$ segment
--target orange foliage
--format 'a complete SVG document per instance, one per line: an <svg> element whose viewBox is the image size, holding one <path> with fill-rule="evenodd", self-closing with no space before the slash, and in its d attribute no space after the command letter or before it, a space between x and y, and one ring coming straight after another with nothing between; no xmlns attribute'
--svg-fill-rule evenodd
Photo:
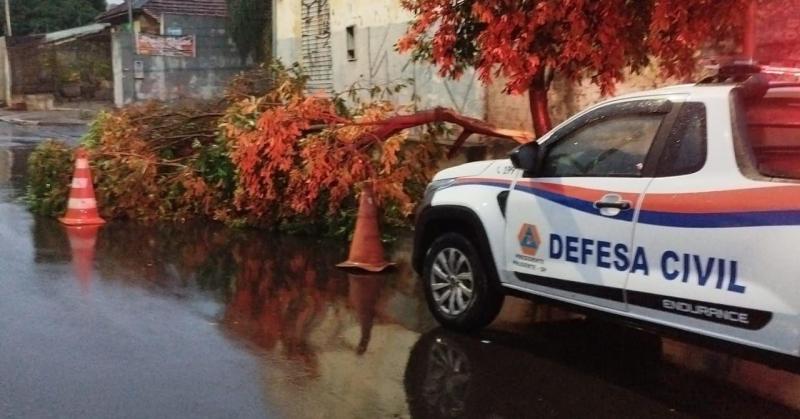
<svg viewBox="0 0 800 419"><path fill-rule="evenodd" d="M467 0L455 2L450 0L401 0L402 5L416 15L409 29L397 44L401 51L415 50L416 58L428 60L437 65L442 76L459 77L466 67L473 65L483 81L489 82L497 75L503 75L507 81L506 87L509 92L520 93L527 91L543 68L548 68L574 81L589 78L606 93L613 91L615 83L622 79L624 70L629 67L635 70L657 57L659 66L669 75L684 76L693 73L696 53L707 42L722 41L734 37L741 26L748 0L713 1L703 0L661 0L632 2L623 0Z"/></svg>
<svg viewBox="0 0 800 419"><path fill-rule="evenodd" d="M694 72L698 50L707 45L727 46L741 26L749 0L652 0L648 1L596 0L400 0L403 7L415 15L406 33L397 43L399 51L413 51L412 58L429 62L438 67L440 76L458 78L468 68L474 68L483 83L488 84L500 76L504 79L506 92L517 94L528 92L533 127L538 137L551 129L546 92L555 73L574 83L587 79L599 86L603 94L611 94L617 83L622 81L626 70L636 72L655 59L665 76L688 77Z"/></svg>
<svg viewBox="0 0 800 419"><path fill-rule="evenodd" d="M168 220L182 221L197 217L214 219L238 225L246 224L316 234L344 235L351 229L357 202L356 196L360 182L375 181L376 196L382 204L384 220L396 225L407 225L416 200L420 197L443 152L432 140L432 130L422 131L417 140L411 141L394 126L384 134L377 135L375 127L392 118L399 111L387 101L376 101L363 106L358 102L349 109L335 99L305 95L303 75L278 68L258 70L268 86L256 95L248 74L236 78L229 87L227 108L221 113L215 104L196 104L184 107L152 103L131 106L101 115L83 141L91 156L100 207L105 217L134 219L147 221Z"/></svg>
<svg viewBox="0 0 800 419"><path fill-rule="evenodd" d="M333 101L323 97L305 95L302 88L303 78L286 73L278 75L274 88L261 98L246 98L234 103L223 118L222 129L230 144L231 158L237 168L238 182L234 201L237 209L245 214L251 223L279 224L284 221L336 215L346 202L349 210L355 206L355 192L360 182L374 179L377 199L388 208L388 217L400 222L412 212L416 200L435 170L436 161L442 156L441 149L425 135L421 141L407 141L407 135L402 133L383 138L372 135L373 123L384 120L398 110L388 102L377 101L353 110L346 117L339 114Z"/></svg>
<svg viewBox="0 0 800 419"><path fill-rule="evenodd" d="M238 170L239 182L235 197L235 203L238 209L246 212L257 219L270 215L278 203L287 198L287 186L292 184L291 176L295 167L301 139L304 133L316 123L331 123L338 120L329 101L320 98L296 96L291 98L281 106L272 106L262 112L256 121L254 129L243 132L232 142L231 157Z"/></svg>

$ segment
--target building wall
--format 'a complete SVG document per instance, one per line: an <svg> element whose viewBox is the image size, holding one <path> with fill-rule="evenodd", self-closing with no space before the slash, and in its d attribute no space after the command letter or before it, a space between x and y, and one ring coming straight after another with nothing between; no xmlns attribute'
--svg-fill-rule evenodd
<svg viewBox="0 0 800 419"><path fill-rule="evenodd" d="M162 15L161 30L179 30L184 35L196 35L196 57L140 56L133 56L133 40L129 32L115 30L113 37L113 55L115 79L115 105L122 106L135 100L158 100L165 101L185 98L206 99L218 98L222 94L229 79L247 67L247 63L241 60L233 42L228 37L225 30L225 19L211 17L172 15ZM135 96L133 91L134 67L134 60L142 61L143 67L142 77L135 80Z"/></svg>
<svg viewBox="0 0 800 419"><path fill-rule="evenodd" d="M318 2L328 1L330 10L330 42L332 57L333 91L340 92L356 87L391 86L409 79L414 79L414 85L394 98L397 103L410 103L413 95L419 98L419 107L446 106L475 117L485 118L485 91L472 71L468 72L458 81L442 79L431 65L412 63L408 54L400 54L395 51L395 43L404 33L412 16L402 9L398 0L277 0L275 6L276 56L286 64L297 62L303 63L300 42L303 24L300 17L304 6L312 6ZM353 26L355 59L348 58L347 31L348 26Z"/></svg>
<svg viewBox="0 0 800 419"><path fill-rule="evenodd" d="M274 13L273 17L274 33L274 42L275 56L281 60L287 65L301 60L301 4L301 0L274 0Z"/></svg>
<svg viewBox="0 0 800 419"><path fill-rule="evenodd" d="M548 97L550 114L554 126L578 112L590 106L608 98L601 94L599 87L586 80L576 84L562 78L556 77L551 86ZM507 128L532 131L532 125L527 94L517 95L510 95L503 92L505 85L505 79L497 79L491 85L487 86L487 120L495 125ZM623 81L617 84L614 95L619 95L656 88L675 83L680 81L660 77L658 69L653 66L641 70L638 74L626 73Z"/></svg>
<svg viewBox="0 0 800 419"><path fill-rule="evenodd" d="M66 99L108 100L110 93L109 87L111 72L109 60L111 51L109 33L104 31L95 34L58 43L45 43L43 36L16 37L6 38L10 91L12 95L50 94Z"/></svg>
<svg viewBox="0 0 800 419"><path fill-rule="evenodd" d="M509 95L504 93L505 81L500 79L484 87L473 73L468 72L458 81L443 79L436 74L436 69L429 65L410 62L409 55L396 53L394 45L405 32L412 15L401 8L399 0L275 0L275 55L286 64L303 61L301 43L303 24L301 17L302 7L328 1L330 9L330 39L334 91L341 92L355 85L366 88L390 84L408 78L415 80L414 86L396 99L397 103L410 103L412 93L420 97L419 107L447 106L476 117L482 118L499 127L532 131L532 126L527 95ZM557 77L552 84L549 95L549 109L554 125L582 110L607 98L602 96L598 87L588 80L575 84ZM634 74L628 73L613 93L617 95L688 81L662 78L654 65ZM516 145L509 141L488 141L491 146L487 157L503 156ZM354 29L355 60L348 56L347 29L351 25ZM799 28L796 17L786 17L788 30ZM769 42L762 36L759 40L759 48L767 50ZM759 15L760 29L768 19ZM761 15L776 15L771 9ZM758 0L762 4L776 0ZM790 39L787 34L780 39ZM800 42L788 42L799 46Z"/></svg>
<svg viewBox="0 0 800 419"><path fill-rule="evenodd" d="M55 71L49 63L52 59L52 50L41 47L41 36L25 36L21 37L10 37L6 38L11 71L10 75L12 95L55 93Z"/></svg>

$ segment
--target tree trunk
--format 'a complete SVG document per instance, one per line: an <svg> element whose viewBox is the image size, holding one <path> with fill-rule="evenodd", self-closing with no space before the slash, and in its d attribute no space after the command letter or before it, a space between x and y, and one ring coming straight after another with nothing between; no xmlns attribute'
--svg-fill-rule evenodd
<svg viewBox="0 0 800 419"><path fill-rule="evenodd" d="M552 128L551 120L549 115L547 94L549 89L549 76L547 71L543 69L534 78L529 87L529 106L535 135L537 139L542 136Z"/></svg>
<svg viewBox="0 0 800 419"><path fill-rule="evenodd" d="M408 115L398 115L379 121L363 123L356 123L351 125L374 125L376 128L358 138L355 143L363 141L383 141L405 129L436 122L446 122L461 126L463 130L450 149L447 157L452 157L471 134L478 134L498 138L509 139L521 144L531 141L535 138L531 133L521 131L498 128L484 121L466 116L446 108L437 107L433 109L418 112Z"/></svg>
<svg viewBox="0 0 800 419"><path fill-rule="evenodd" d="M757 5L755 1L752 1L749 6L745 16L745 23L743 33L743 52L746 58L753 62L755 61L755 23L756 19Z"/></svg>

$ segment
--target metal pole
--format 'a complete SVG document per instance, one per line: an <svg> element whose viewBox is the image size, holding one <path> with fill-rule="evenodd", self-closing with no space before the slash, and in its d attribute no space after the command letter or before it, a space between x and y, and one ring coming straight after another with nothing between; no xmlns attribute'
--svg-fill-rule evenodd
<svg viewBox="0 0 800 419"><path fill-rule="evenodd" d="M132 33L133 33L133 1L135 0L126 0L126 1L128 5L128 12L129 28Z"/></svg>
<svg viewBox="0 0 800 419"><path fill-rule="evenodd" d="M10 1L12 0L5 0L4 2L5 16L6 36L11 37L12 35L12 30L10 12Z"/></svg>

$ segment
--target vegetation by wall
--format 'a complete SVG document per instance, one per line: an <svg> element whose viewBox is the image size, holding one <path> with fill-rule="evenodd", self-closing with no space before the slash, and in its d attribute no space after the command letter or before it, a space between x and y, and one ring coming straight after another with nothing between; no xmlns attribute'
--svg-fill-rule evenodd
<svg viewBox="0 0 800 419"><path fill-rule="evenodd" d="M99 116L81 143L89 151L100 211L105 218L116 219L184 221L197 218L212 219L235 225L247 225L292 232L337 236L348 234L353 225L359 187L366 181L374 181L384 223L394 226L408 226L412 212L444 151L433 139L442 131L435 127L425 128L413 142L403 133L381 141L369 135L375 122L398 110L385 99L402 86L373 89L370 101L346 100L344 95L331 98L305 95L305 77L296 68L288 69L275 65L245 73L233 80L222 103L169 105L150 103L130 106ZM69 151L63 144L45 143L32 154L29 163L30 181L28 203L32 211L53 216L63 209L71 170Z"/></svg>

